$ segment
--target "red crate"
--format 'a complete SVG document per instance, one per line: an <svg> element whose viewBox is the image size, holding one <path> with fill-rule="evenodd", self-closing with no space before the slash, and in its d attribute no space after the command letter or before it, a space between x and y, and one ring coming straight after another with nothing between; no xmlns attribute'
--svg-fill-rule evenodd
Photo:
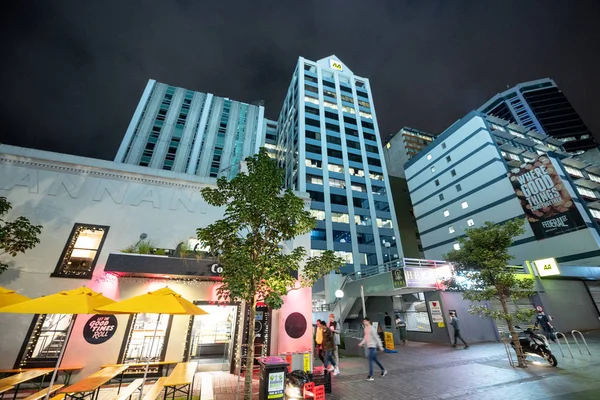
<svg viewBox="0 0 600 400"><path fill-rule="evenodd" d="M320 386L316 386L314 390L314 399L317 400L325 400L325 386L323 385L318 385Z"/></svg>
<svg viewBox="0 0 600 400"><path fill-rule="evenodd" d="M314 382L310 382L303 385L303 399L309 399L314 397L314 392L315 386Z"/></svg>

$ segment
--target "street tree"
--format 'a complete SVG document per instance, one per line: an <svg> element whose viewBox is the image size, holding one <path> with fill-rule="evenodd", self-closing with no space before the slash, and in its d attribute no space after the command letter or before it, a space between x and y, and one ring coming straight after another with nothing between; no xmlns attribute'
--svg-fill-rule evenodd
<svg viewBox="0 0 600 400"><path fill-rule="evenodd" d="M466 229L465 237L459 238L459 249L451 251L443 257L453 264L455 271L454 275L447 283L449 289L461 290L463 298L471 302L470 313L506 321L516 351L519 367L525 367L523 351L519 343L518 334L515 329L515 323L530 321L535 312L534 308L515 308L511 310L511 305L516 304L516 300L532 296L534 283L531 278L520 276L512 272L507 267L513 257L509 253L509 248L516 237L524 233L524 219L515 219L502 224L496 224L492 222L485 222L482 227ZM497 300L500 305L499 310L480 303L488 300Z"/></svg>
<svg viewBox="0 0 600 400"><path fill-rule="evenodd" d="M5 216L13 207L6 197L0 197L0 257L7 255L15 257L20 253L24 253L28 250L34 248L40 241L38 237L41 233L42 225L32 225L28 218L21 216L17 217L14 221L10 222L4 220ZM0 274L8 269L8 264L4 262L0 261Z"/></svg>
<svg viewBox="0 0 600 400"><path fill-rule="evenodd" d="M201 192L205 202L216 207L224 207L224 217L207 227L197 229L198 238L218 259L223 268L221 275L223 284L218 290L219 298L240 301L249 307L247 350L244 399L250 400L252 393L252 380L255 334L252 325L256 317L256 304L261 300L274 310L282 306L284 296L292 290L312 286L317 279L333 271L338 271L344 262L331 251L326 251L319 256L306 258L306 250L302 247L287 248L286 242L311 231L316 225L316 220L305 208L304 200L289 190L282 190L284 182L284 173L268 155L264 148L258 154L246 159L247 172L242 172L230 181L223 177L217 179L217 188L204 188Z"/></svg>

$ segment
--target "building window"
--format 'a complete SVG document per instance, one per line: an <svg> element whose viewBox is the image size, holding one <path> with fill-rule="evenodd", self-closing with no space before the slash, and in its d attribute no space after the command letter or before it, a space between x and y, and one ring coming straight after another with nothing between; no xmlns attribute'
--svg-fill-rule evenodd
<svg viewBox="0 0 600 400"><path fill-rule="evenodd" d="M583 177L583 173L579 170L569 166L564 165L566 172L573 176L579 177Z"/></svg>
<svg viewBox="0 0 600 400"><path fill-rule="evenodd" d="M441 202L442 201L444 200L444 195L443 194L439 194L439 198Z"/></svg>
<svg viewBox="0 0 600 400"><path fill-rule="evenodd" d="M377 225L379 228L383 228L392 229L393 227L392 221L389 219L387 219L377 218Z"/></svg>
<svg viewBox="0 0 600 400"><path fill-rule="evenodd" d="M331 216L331 221L336 223L340 223L349 224L349 215L344 213L332 213Z"/></svg>
<svg viewBox="0 0 600 400"><path fill-rule="evenodd" d="M446 146L445 142L441 144L442 149L446 149L447 145Z"/></svg>
<svg viewBox="0 0 600 400"><path fill-rule="evenodd" d="M455 229L451 224L448 229L450 234L455 233Z"/></svg>
<svg viewBox="0 0 600 400"><path fill-rule="evenodd" d="M344 172L344 167L336 164L328 164L328 170L334 172L340 173L343 174Z"/></svg>
<svg viewBox="0 0 600 400"><path fill-rule="evenodd" d="M322 177L311 175L307 175L308 180L307 178L308 183L317 185L321 185L323 184L323 180Z"/></svg>
<svg viewBox="0 0 600 400"><path fill-rule="evenodd" d="M453 246L454 250L460 250L460 246L459 243L454 243Z"/></svg>
<svg viewBox="0 0 600 400"><path fill-rule="evenodd" d="M576 186L577 191L583 196L591 198L597 198L596 194L591 190L578 186Z"/></svg>
<svg viewBox="0 0 600 400"><path fill-rule="evenodd" d="M465 202L462 202L461 205L462 209L464 209L468 208L468 204L465 200Z"/></svg>
<svg viewBox="0 0 600 400"><path fill-rule="evenodd" d="M370 217L361 215L356 215L354 216L355 224L357 225L366 226L370 226L372 225Z"/></svg>
<svg viewBox="0 0 600 400"><path fill-rule="evenodd" d="M430 154L427 155L427 160L431 160L432 159L432 155Z"/></svg>
<svg viewBox="0 0 600 400"><path fill-rule="evenodd" d="M457 175L456 171L453 169L451 171L451 176L453 177Z"/></svg>
<svg viewBox="0 0 600 400"><path fill-rule="evenodd" d="M450 215L449 210L445 210L444 209L443 214L444 217L448 217Z"/></svg>
<svg viewBox="0 0 600 400"><path fill-rule="evenodd" d="M467 225L470 227L474 226L474 220L472 219L468 219L467 221Z"/></svg>
<svg viewBox="0 0 600 400"><path fill-rule="evenodd" d="M434 166L431 167L431 172L434 173L435 173L436 170Z"/></svg>
<svg viewBox="0 0 600 400"><path fill-rule="evenodd" d="M589 179L594 182L600 183L600 176L592 175L594 174L588 174Z"/></svg>
<svg viewBox="0 0 600 400"><path fill-rule="evenodd" d="M51 276L56 277L63 277L85 279L91 279L96 262L109 229L109 227L105 226L82 224L75 224L68 241L62 253L61 257L55 270Z"/></svg>
<svg viewBox="0 0 600 400"><path fill-rule="evenodd" d="M595 209L590 209L591 215L596 219L600 219L600 211Z"/></svg>
<svg viewBox="0 0 600 400"><path fill-rule="evenodd" d="M30 330L30 334L26 341L23 351L19 358L19 368L27 368L54 367L58 359L61 349L65 345L68 328L74 315L56 314L41 314L34 317Z"/></svg>
<svg viewBox="0 0 600 400"><path fill-rule="evenodd" d="M446 160L448 163L451 162L451 157L450 156L446 156Z"/></svg>
<svg viewBox="0 0 600 400"><path fill-rule="evenodd" d="M325 211L321 210L310 210L311 216L312 216L318 220L325 220Z"/></svg>
<svg viewBox="0 0 600 400"><path fill-rule="evenodd" d="M440 184L439 180L437 179L434 181L435 185L435 186L439 186Z"/></svg>
<svg viewBox="0 0 600 400"><path fill-rule="evenodd" d="M457 192L460 192L462 189L461 185L459 184L458 183L455 187Z"/></svg>
<svg viewBox="0 0 600 400"><path fill-rule="evenodd" d="M173 317L169 315L147 314L136 314L132 316L133 319L130 332L126 337L126 344L124 353L122 363L127 364L145 362L149 354L149 358L150 362L156 362L163 361L166 351L165 343L168 339L169 326ZM156 335L153 334L156 329Z"/></svg>
<svg viewBox="0 0 600 400"><path fill-rule="evenodd" d="M329 185L330 187L334 187L344 189L346 188L346 184L344 180L329 178Z"/></svg>
<svg viewBox="0 0 600 400"><path fill-rule="evenodd" d="M389 141L386 145L386 149L389 149L391 147L391 143Z"/></svg>

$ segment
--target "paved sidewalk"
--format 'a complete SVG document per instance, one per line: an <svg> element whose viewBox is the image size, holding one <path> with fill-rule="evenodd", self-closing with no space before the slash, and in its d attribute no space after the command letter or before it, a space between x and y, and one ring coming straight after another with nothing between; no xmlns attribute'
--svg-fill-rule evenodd
<svg viewBox="0 0 600 400"><path fill-rule="evenodd" d="M505 400L526 400L530 399L575 400L600 399L600 332L585 335L593 355L589 356L582 345L583 356L579 354L574 343L570 340L574 358L572 359L564 345L565 357L562 356L557 345L552 344L552 349L558 360L558 367L552 368L541 358L539 364L530 364L527 369L512 368L509 364L503 343L474 344L467 350L434 344L414 343L398 347L398 353L392 354L379 353L378 357L390 373L382 379L377 373L374 382L365 381L367 370L367 361L363 358L344 358L340 359L341 375L332 378L333 393L327 396L327 400L413 400L418 399ZM237 383L237 377L224 373L214 375L214 390L216 400L234 400ZM316 361L317 369L320 362Z"/></svg>

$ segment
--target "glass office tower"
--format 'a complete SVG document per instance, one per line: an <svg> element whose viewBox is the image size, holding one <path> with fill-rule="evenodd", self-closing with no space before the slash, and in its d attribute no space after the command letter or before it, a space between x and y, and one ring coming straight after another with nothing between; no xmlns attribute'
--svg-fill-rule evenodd
<svg viewBox="0 0 600 400"><path fill-rule="evenodd" d="M313 254L327 249L335 251L348 262L343 272L350 273L403 257L389 183L385 178L387 173L371 92L368 79L357 76L337 57L331 56L315 62L300 57L277 122L278 156L280 164L286 171L286 187L296 190L308 192L312 200L311 211L318 220L318 225L311 235L311 246Z"/></svg>

